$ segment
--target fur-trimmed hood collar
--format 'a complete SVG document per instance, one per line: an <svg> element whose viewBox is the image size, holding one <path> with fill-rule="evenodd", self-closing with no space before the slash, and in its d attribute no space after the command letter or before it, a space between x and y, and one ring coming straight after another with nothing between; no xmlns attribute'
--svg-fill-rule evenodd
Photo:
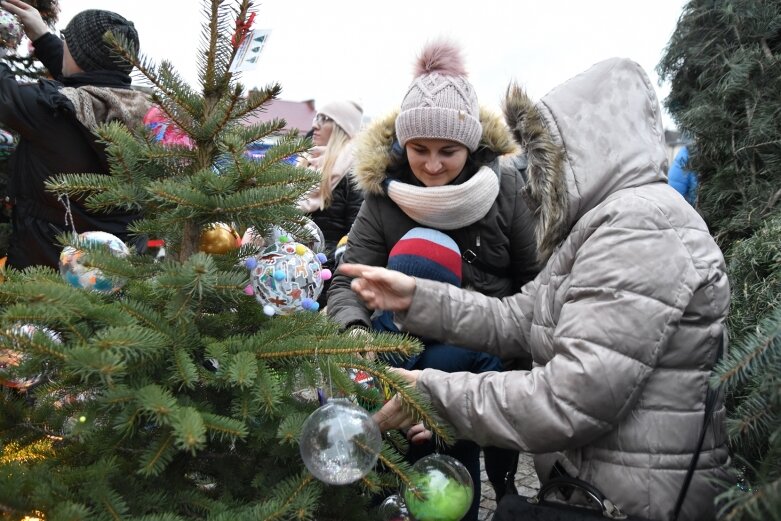
<svg viewBox="0 0 781 521"><path fill-rule="evenodd" d="M516 139L527 153L528 161L526 190L537 217L536 236L540 260L544 263L581 217L618 190L666 180L667 160L659 104L650 81L639 65L627 59L614 58L599 63L556 88L535 104L517 84L509 87L504 106L505 117Z"/></svg>
<svg viewBox="0 0 781 521"><path fill-rule="evenodd" d="M379 195L384 193L383 184L387 176L387 170L397 159L398 151L394 151L394 145L396 141L395 121L398 114L397 110L375 121L356 137L354 176L357 184L365 193ZM517 153L519 149L501 116L485 108L481 108L480 119L483 128L483 132L478 150L482 148L492 151L498 156L506 154Z"/></svg>

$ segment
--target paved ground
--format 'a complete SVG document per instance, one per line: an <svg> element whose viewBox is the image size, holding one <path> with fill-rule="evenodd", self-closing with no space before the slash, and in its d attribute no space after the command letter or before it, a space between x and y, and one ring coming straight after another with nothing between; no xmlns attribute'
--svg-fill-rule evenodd
<svg viewBox="0 0 781 521"><path fill-rule="evenodd" d="M519 494L524 495L533 495L539 488L539 482L535 473L531 456L521 452L519 460L518 470L516 474L516 484ZM492 518L496 505L494 491L486 475L481 458L482 497L478 517L478 521L487 521Z"/></svg>

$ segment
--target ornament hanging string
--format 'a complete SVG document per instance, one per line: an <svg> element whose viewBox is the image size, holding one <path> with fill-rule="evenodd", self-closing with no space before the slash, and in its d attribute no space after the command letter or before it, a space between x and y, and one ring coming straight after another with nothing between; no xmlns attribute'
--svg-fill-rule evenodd
<svg viewBox="0 0 781 521"><path fill-rule="evenodd" d="M328 397L327 397L323 388L318 386L317 389L317 394L319 403L322 407L327 401ZM333 396L333 388L331 370L331 366L332 365L328 364L328 378L327 385L328 383L329 396ZM318 351L318 347L316 344L315 349L315 359L319 367L320 361Z"/></svg>
<svg viewBox="0 0 781 521"><path fill-rule="evenodd" d="M78 235L75 226L72 214L70 202L69 198L67 194L60 194L58 197L58 201L62 204L65 209L64 220L64 225L67 229L69 226L74 235Z"/></svg>
<svg viewBox="0 0 781 521"><path fill-rule="evenodd" d="M257 13L251 12L246 20L240 18L236 20L236 28L234 33L231 38L231 42L234 49L238 49L246 38L250 31Z"/></svg>

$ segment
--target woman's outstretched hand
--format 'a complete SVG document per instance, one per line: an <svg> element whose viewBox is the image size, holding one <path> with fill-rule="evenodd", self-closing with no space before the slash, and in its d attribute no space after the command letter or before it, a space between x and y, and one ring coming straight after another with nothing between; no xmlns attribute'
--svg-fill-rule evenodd
<svg viewBox="0 0 781 521"><path fill-rule="evenodd" d="M373 415L373 417L382 432L393 429L405 429L417 423L410 409L403 406L402 402L398 395L394 395L382 408ZM417 370L410 371L399 368L391 368L390 371L401 377L414 387L421 371Z"/></svg>
<svg viewBox="0 0 781 521"><path fill-rule="evenodd" d="M370 308L397 312L407 310L410 306L416 286L416 282L414 278L396 271L383 268L365 265L344 263L339 266L338 272L354 278L351 284L352 289L366 304Z"/></svg>

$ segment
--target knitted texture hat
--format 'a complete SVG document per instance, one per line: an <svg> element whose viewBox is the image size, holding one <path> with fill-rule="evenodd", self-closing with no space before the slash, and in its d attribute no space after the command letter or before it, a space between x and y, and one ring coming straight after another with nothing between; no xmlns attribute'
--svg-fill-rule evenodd
<svg viewBox="0 0 781 521"><path fill-rule="evenodd" d="M462 262L459 248L452 238L439 231L428 228L416 227L407 232L393 247L390 251L387 268L412 276L452 284L460 287L462 274Z"/></svg>
<svg viewBox="0 0 781 521"><path fill-rule="evenodd" d="M358 104L352 101L333 101L325 105L317 113L330 117L351 138L358 132L361 126L363 111L362 107Z"/></svg>
<svg viewBox="0 0 781 521"><path fill-rule="evenodd" d="M139 48L139 38L133 23L116 13L110 11L90 9L76 14L63 31L63 35L68 49L76 64L84 71L105 70L122 72L129 75L133 66L118 55L110 45L103 40L104 33L110 31L117 37L123 37L135 53Z"/></svg>
<svg viewBox="0 0 781 521"><path fill-rule="evenodd" d="M476 150L482 135L482 128L479 118L479 108L477 96L472 85L468 80L460 50L451 43L442 41L428 44L423 50L418 59L415 70L415 77L402 102L400 112L395 123L397 137L402 147L412 138L434 138L451 140L463 144L471 151Z"/></svg>

